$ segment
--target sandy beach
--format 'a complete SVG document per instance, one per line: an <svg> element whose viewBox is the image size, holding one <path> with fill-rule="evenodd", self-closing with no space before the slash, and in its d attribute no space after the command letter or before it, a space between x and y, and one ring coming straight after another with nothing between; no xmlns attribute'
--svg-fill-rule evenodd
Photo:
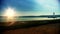
<svg viewBox="0 0 60 34"><path fill-rule="evenodd" d="M42 20L38 21L40 20L34 21L15 21L17 22L12 25L10 26L2 26L2 24L0 24L0 28L1 34L58 34L60 30L60 19L56 19L58 20ZM4 25L4 24L3 23L3 25Z"/></svg>

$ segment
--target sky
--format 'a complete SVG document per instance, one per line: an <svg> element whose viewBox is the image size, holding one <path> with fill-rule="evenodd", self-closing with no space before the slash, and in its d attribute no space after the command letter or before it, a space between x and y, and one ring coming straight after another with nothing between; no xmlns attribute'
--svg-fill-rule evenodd
<svg viewBox="0 0 60 34"><path fill-rule="evenodd" d="M35 16L42 15L52 15L53 11L54 12L58 15L60 15L60 0L0 0L0 16L2 16L4 14L5 10L11 8L13 10L14 8L14 12L15 11L17 15L22 16L33 16L37 15Z"/></svg>

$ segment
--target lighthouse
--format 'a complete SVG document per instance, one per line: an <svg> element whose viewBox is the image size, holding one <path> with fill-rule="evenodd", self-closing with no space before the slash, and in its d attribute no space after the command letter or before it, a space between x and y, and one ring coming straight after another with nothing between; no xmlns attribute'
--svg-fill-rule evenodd
<svg viewBox="0 0 60 34"><path fill-rule="evenodd" d="M55 13L54 11L53 14L53 18L56 18Z"/></svg>
<svg viewBox="0 0 60 34"><path fill-rule="evenodd" d="M53 12L53 16L55 16L55 12Z"/></svg>

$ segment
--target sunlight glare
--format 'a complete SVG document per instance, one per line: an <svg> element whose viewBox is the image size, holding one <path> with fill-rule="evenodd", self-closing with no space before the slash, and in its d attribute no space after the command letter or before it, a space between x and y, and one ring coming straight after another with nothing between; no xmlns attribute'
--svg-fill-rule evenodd
<svg viewBox="0 0 60 34"><path fill-rule="evenodd" d="M14 18L16 14L14 9L10 7L7 7L9 8L5 10L5 12L4 16L6 16L6 22L8 23L7 26L8 24L11 25L15 22L15 18Z"/></svg>

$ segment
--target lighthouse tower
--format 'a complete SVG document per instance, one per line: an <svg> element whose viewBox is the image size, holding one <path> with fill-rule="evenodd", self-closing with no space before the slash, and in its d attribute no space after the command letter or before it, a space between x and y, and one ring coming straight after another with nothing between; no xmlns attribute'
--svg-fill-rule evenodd
<svg viewBox="0 0 60 34"><path fill-rule="evenodd" d="M53 12L53 16L55 16L55 12Z"/></svg>
<svg viewBox="0 0 60 34"><path fill-rule="evenodd" d="M54 11L53 14L53 18L56 18L55 13Z"/></svg>

